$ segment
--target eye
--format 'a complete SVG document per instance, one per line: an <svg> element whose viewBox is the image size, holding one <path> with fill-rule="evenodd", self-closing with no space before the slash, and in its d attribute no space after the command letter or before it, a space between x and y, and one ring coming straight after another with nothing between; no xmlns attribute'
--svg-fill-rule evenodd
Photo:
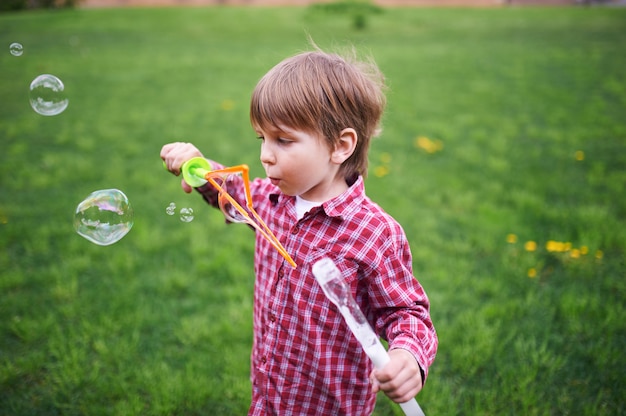
<svg viewBox="0 0 626 416"><path fill-rule="evenodd" d="M277 140L278 143L282 145L284 145L289 144L293 142L293 140L281 137L278 137Z"/></svg>
<svg viewBox="0 0 626 416"><path fill-rule="evenodd" d="M260 135L256 137L258 138L256 139L263 141L265 140L264 136Z"/></svg>

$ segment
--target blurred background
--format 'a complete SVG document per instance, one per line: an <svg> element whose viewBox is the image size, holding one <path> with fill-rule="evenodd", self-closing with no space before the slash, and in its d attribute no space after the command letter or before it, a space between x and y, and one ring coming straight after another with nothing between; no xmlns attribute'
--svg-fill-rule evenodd
<svg viewBox="0 0 626 416"><path fill-rule="evenodd" d="M305 6L317 3L332 3L333 0L205 0L4 0L0 10L16 10L42 7L47 8L80 6L81 7L122 7L129 6L133 7L140 6L204 6L226 5L245 6ZM381 6L432 7L484 7L507 6L556 6L579 5L606 5L613 6L626 5L626 0L376 0L371 3ZM356 0L357 4L361 0Z"/></svg>
<svg viewBox="0 0 626 416"><path fill-rule="evenodd" d="M521 5L521 1L494 4L444 1L418 7L390 6L377 2L347 1L265 6L255 3L186 7L179 3L153 8L157 3L119 2L38 2L3 2L0 22L0 184L0 415L245 415L250 401L249 363L252 335L253 235L245 225L225 225L222 212L208 208L197 194L183 194L178 179L161 168L160 146L171 141L192 141L207 155L227 165L249 163L253 177L264 174L258 160L259 144L247 118L250 94L260 77L283 58L309 48L309 36L323 49L340 52L354 46L362 56L374 57L390 85L382 135L372 143L366 188L369 196L402 223L411 245L415 275L429 295L441 346L425 387L417 398L427 415L625 415L626 280L626 9L613 2ZM127 234L109 246L96 245L74 231L77 210L93 191L122 190L133 210L124 217ZM400 415L400 408L380 394L375 415Z"/></svg>

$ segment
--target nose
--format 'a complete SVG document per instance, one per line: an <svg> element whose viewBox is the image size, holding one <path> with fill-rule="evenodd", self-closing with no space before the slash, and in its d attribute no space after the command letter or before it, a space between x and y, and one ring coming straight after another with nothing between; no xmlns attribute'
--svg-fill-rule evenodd
<svg viewBox="0 0 626 416"><path fill-rule="evenodd" d="M268 140L264 140L261 145L260 158L261 162L264 164L270 165L275 163L275 157L274 153L271 148L271 145L266 141Z"/></svg>

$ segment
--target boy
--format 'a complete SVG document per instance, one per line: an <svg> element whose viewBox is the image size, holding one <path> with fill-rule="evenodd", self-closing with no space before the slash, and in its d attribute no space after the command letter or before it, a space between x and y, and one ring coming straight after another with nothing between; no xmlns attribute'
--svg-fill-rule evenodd
<svg viewBox="0 0 626 416"><path fill-rule="evenodd" d="M254 179L251 184L253 206L298 265L294 268L257 232L255 251L254 336L251 364L252 398L249 415L367 415L373 412L377 391L382 390L395 402L407 402L420 391L436 352L438 340L430 318L428 298L412 273L412 259L407 239L400 225L367 197L364 188L370 139L378 133L385 102L383 76L373 62L363 62L316 50L287 58L268 72L257 84L251 99L251 122L261 142L260 158L268 177ZM381 371L375 370L338 311L326 298L312 275L311 266L322 257L331 257L341 271L356 300L376 332L388 341L391 360ZM170 171L178 175L183 162L203 154L190 143L171 143L162 147L161 156ZM207 184L197 189L208 203L217 206L216 190ZM238 186L233 196L244 203L242 186ZM187 193L193 190L183 179L182 186ZM215 169L223 166L209 161Z"/></svg>

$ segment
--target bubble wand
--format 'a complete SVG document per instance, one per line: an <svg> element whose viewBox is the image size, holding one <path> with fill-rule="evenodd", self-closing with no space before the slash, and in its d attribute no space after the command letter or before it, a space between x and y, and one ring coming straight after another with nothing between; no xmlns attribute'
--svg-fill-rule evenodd
<svg viewBox="0 0 626 416"><path fill-rule="evenodd" d="M376 368L380 370L390 361L389 355L379 339L367 321L365 316L352 296L339 270L332 260L328 258L322 258L313 265L312 271L317 281L328 299L337 306L347 324ZM425 416L415 398L411 400L399 404L406 416Z"/></svg>
<svg viewBox="0 0 626 416"><path fill-rule="evenodd" d="M182 165L181 169L185 182L195 188L203 185L209 182L218 192L218 202L220 207L228 220L235 222L245 222L251 226L270 242L273 247L278 251L293 268L297 267L295 262L269 228L254 209L252 205L249 176L249 169L247 165L240 165L213 170L207 160L201 157L196 157L189 160ZM228 176L234 174L241 174L243 179L246 203L246 210L231 196L217 180L221 178L224 185ZM241 217L236 218L228 212L227 205L232 206Z"/></svg>

